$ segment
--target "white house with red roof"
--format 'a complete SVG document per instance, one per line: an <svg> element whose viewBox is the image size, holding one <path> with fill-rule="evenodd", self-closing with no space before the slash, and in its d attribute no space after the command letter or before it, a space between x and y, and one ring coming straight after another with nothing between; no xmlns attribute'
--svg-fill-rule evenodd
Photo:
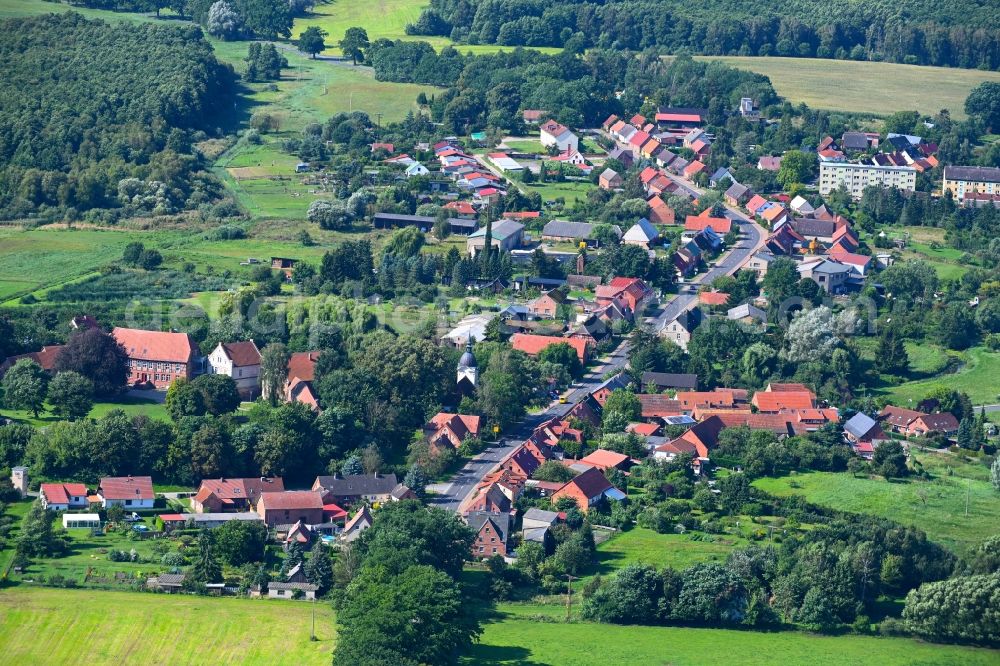
<svg viewBox="0 0 1000 666"><path fill-rule="evenodd" d="M88 508L86 485L81 483L43 483L40 487L39 496L45 509L57 511L67 511L73 509Z"/></svg>
<svg viewBox="0 0 1000 666"><path fill-rule="evenodd" d="M566 127L555 121L550 119L541 125L539 129L540 133L540 142L544 147L557 146L560 152L570 151L577 151L579 143L578 137Z"/></svg>
<svg viewBox="0 0 1000 666"><path fill-rule="evenodd" d="M260 392L260 371L261 355L253 340L225 343L219 343L207 359L211 373L229 376L233 379L241 396L247 399L255 398Z"/></svg>
<svg viewBox="0 0 1000 666"><path fill-rule="evenodd" d="M132 385L152 385L159 389L167 389L175 379L182 378L189 379L193 376L198 355L198 347L188 334L115 327L112 332L112 336L124 349L128 357L129 373L128 383Z"/></svg>
<svg viewBox="0 0 1000 666"><path fill-rule="evenodd" d="M121 506L127 509L137 509L154 508L154 495L151 477L147 476L128 476L126 477L105 477L101 479L97 494L103 507Z"/></svg>

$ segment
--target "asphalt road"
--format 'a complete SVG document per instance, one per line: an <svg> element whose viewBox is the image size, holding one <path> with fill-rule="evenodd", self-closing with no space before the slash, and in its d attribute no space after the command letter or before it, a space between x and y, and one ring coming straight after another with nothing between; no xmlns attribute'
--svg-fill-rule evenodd
<svg viewBox="0 0 1000 666"><path fill-rule="evenodd" d="M623 341L611 354L607 362L594 367L580 380L574 383L563 396L567 402L553 401L543 412L526 416L516 428L500 440L499 444L486 450L471 460L446 484L437 484L428 488L435 493L428 498L428 503L455 512L474 491L480 480L498 467L501 461L529 437L537 426L554 417L565 415L577 403L603 383L607 374L624 368L627 362L628 341Z"/></svg>

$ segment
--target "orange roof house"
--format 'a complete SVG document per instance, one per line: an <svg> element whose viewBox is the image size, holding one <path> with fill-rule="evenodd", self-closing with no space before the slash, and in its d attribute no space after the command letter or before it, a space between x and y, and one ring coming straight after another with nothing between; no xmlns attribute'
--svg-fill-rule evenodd
<svg viewBox="0 0 1000 666"><path fill-rule="evenodd" d="M45 508L60 511L64 511L74 508L84 508L88 507L86 485L81 483L41 483L39 490L39 495Z"/></svg>
<svg viewBox="0 0 1000 666"><path fill-rule="evenodd" d="M620 469L625 472L630 467L632 462L629 456L616 452L604 449L599 449L586 456L578 462L595 467L603 471L612 468Z"/></svg>
<svg viewBox="0 0 1000 666"><path fill-rule="evenodd" d="M685 231L692 232L697 232L709 227L716 233L721 236L728 234L732 227L732 222L728 217L716 218L703 215L694 216L688 215L685 222Z"/></svg>
<svg viewBox="0 0 1000 666"><path fill-rule="evenodd" d="M700 303L710 306L723 306L727 304L730 295L724 292L710 291L708 292L702 292L698 295Z"/></svg>
<svg viewBox="0 0 1000 666"><path fill-rule="evenodd" d="M481 417L477 415L466 415L443 412L438 412L424 427L425 434L432 447L446 446L457 449L465 439L470 437L474 438L479 436L481 424Z"/></svg>
<svg viewBox="0 0 1000 666"><path fill-rule="evenodd" d="M202 480L198 492L192 500L191 505L196 513L213 513L247 511L252 510L262 492L280 492L285 490L282 477L228 478Z"/></svg>
<svg viewBox="0 0 1000 666"><path fill-rule="evenodd" d="M600 469L592 467L568 482L552 494L552 503L556 504L562 497L570 497L575 500L581 511L587 512L591 506L601 501L606 495L612 498L623 498L624 494L613 486L607 479Z"/></svg>
<svg viewBox="0 0 1000 666"><path fill-rule="evenodd" d="M698 160L694 160L683 169L683 175L689 178L702 172L707 168L706 165Z"/></svg>
<svg viewBox="0 0 1000 666"><path fill-rule="evenodd" d="M521 333L515 333L510 340L512 347L531 356L535 356L550 345L564 343L569 345L575 350L580 361L585 364L590 352L589 346L585 340L580 338L567 338L555 336L534 335Z"/></svg>
<svg viewBox="0 0 1000 666"><path fill-rule="evenodd" d="M777 413L784 410L812 409L816 406L813 394L807 391L779 391L773 392L757 391L750 402L761 413Z"/></svg>

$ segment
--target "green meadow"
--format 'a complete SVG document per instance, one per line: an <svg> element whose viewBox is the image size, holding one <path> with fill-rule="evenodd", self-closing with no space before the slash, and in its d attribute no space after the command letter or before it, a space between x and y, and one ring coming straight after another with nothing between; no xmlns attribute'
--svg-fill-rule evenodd
<svg viewBox="0 0 1000 666"><path fill-rule="evenodd" d="M302 602L82 590L19 587L0 590L0 652L3 663L46 664L85 662L92 665L133 664L158 665L190 664L321 665L330 663L336 636L334 614L328 603L309 604ZM314 610L317 641L309 641Z"/></svg>
<svg viewBox="0 0 1000 666"><path fill-rule="evenodd" d="M962 554L993 535L999 534L1000 495L990 485L987 466L979 462L966 462L951 453L916 453L915 459L930 475L930 480L912 479L887 481L880 477L856 477L849 473L807 472L776 478L762 478L753 483L759 489L778 496L800 495L810 502L849 512L869 514L888 518L923 529L930 538Z"/></svg>
<svg viewBox="0 0 1000 666"><path fill-rule="evenodd" d="M462 663L471 666L605 666L609 664L636 666L718 665L722 666L772 664L821 665L833 664L844 665L878 664L882 666L906 666L914 664L963 664L967 666L997 664L1000 654L994 650L932 644L905 638L888 638L856 635L822 636L801 632L762 632L714 629L609 625L580 621L563 623L564 612L562 608L507 604L500 606L500 619L485 625L483 634Z"/></svg>

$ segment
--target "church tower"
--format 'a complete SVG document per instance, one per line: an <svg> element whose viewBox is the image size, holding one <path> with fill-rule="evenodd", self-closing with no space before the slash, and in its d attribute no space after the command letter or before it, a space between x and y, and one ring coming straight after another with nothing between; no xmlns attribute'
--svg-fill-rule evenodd
<svg viewBox="0 0 1000 666"><path fill-rule="evenodd" d="M467 343L466 350L460 358L457 368L457 381L459 392L464 395L470 394L474 391L477 384L478 376L478 370L476 360L472 352L472 336L470 335Z"/></svg>

